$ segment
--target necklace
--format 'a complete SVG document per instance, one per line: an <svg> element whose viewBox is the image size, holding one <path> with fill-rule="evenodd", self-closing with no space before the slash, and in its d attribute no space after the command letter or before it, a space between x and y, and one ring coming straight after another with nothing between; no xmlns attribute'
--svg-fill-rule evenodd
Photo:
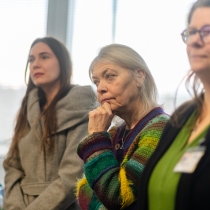
<svg viewBox="0 0 210 210"><path fill-rule="evenodd" d="M132 129L131 130L126 130L126 126L124 130L124 132L122 137L122 143L121 145L120 148L122 150L124 149L125 138L126 139L126 137L129 135L129 133L132 131ZM127 132L126 131L127 131ZM127 133L127 134L126 133ZM126 135L125 135L126 134Z"/></svg>

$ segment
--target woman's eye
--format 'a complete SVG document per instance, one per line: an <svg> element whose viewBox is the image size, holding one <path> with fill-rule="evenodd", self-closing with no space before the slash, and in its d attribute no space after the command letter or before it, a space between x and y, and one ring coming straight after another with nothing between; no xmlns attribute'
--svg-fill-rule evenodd
<svg viewBox="0 0 210 210"><path fill-rule="evenodd" d="M106 74L106 79L112 79L117 75L112 74Z"/></svg>
<svg viewBox="0 0 210 210"><path fill-rule="evenodd" d="M189 31L188 32L188 36L191 36L197 33L197 31L195 30L191 30Z"/></svg>
<svg viewBox="0 0 210 210"><path fill-rule="evenodd" d="M28 63L30 63L34 61L34 58L30 57L28 59Z"/></svg>
<svg viewBox="0 0 210 210"><path fill-rule="evenodd" d="M209 36L210 34L210 30L206 30L202 31L202 36Z"/></svg>
<svg viewBox="0 0 210 210"><path fill-rule="evenodd" d="M97 80L93 80L93 82L96 86L97 87L99 83L99 81Z"/></svg>
<svg viewBox="0 0 210 210"><path fill-rule="evenodd" d="M47 59L49 57L47 56L42 56L41 58L43 59Z"/></svg>

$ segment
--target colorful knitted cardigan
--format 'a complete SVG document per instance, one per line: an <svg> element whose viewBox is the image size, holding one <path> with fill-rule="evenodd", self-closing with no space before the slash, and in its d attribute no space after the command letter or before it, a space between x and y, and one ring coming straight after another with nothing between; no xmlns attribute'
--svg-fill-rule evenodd
<svg viewBox="0 0 210 210"><path fill-rule="evenodd" d="M78 154L85 164L85 176L77 182L77 196L80 207L84 210L121 209L135 209L136 202L138 181L141 174L148 159L156 148L164 127L169 118L169 116L164 112L162 108L158 107L148 113L145 117L140 120L126 138L123 153L123 160L120 164L116 158L115 147L116 143L116 139L123 127L113 127L107 132L97 132L85 138L78 146L77 150Z"/></svg>

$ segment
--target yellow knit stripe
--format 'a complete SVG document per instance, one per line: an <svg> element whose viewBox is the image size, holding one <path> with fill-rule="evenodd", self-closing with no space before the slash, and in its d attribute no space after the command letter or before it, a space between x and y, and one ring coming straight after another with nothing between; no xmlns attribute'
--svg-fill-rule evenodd
<svg viewBox="0 0 210 210"><path fill-rule="evenodd" d="M123 209L127 207L133 203L135 199L135 198L131 189L130 186L132 183L127 180L126 176L126 172L124 167L123 166L120 170L119 176L119 180L121 184L120 190L122 199L122 205L121 209Z"/></svg>
<svg viewBox="0 0 210 210"><path fill-rule="evenodd" d="M143 139L138 143L138 147L139 147L143 146L148 147L153 150L156 148L159 138L152 137L148 137L144 139Z"/></svg>
<svg viewBox="0 0 210 210"><path fill-rule="evenodd" d="M125 163L127 163L129 159L128 154L126 154L121 164L122 167Z"/></svg>
<svg viewBox="0 0 210 210"><path fill-rule="evenodd" d="M76 184L76 196L77 198L80 190L80 189L82 186L87 184L87 180L85 176L81 179L80 178Z"/></svg>

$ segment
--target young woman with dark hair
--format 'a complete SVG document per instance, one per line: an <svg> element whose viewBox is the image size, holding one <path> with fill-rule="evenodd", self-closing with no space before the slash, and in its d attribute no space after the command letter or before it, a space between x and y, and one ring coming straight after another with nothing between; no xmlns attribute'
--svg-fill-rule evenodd
<svg viewBox="0 0 210 210"><path fill-rule="evenodd" d="M26 77L28 68L30 69L26 92L17 116L16 124L10 149L3 164L6 172L5 179L5 194L4 201L5 209L10 210L21 210L25 209L30 210L55 209L59 210L64 209L79 209L75 196L75 183L77 179L83 173L83 164L76 152L76 148L80 140L87 134L88 114L94 105L95 101L94 92L90 86L82 86L70 84L70 80L72 75L72 66L69 53L63 43L52 37L45 37L37 39L32 43L29 54L25 75Z"/></svg>

